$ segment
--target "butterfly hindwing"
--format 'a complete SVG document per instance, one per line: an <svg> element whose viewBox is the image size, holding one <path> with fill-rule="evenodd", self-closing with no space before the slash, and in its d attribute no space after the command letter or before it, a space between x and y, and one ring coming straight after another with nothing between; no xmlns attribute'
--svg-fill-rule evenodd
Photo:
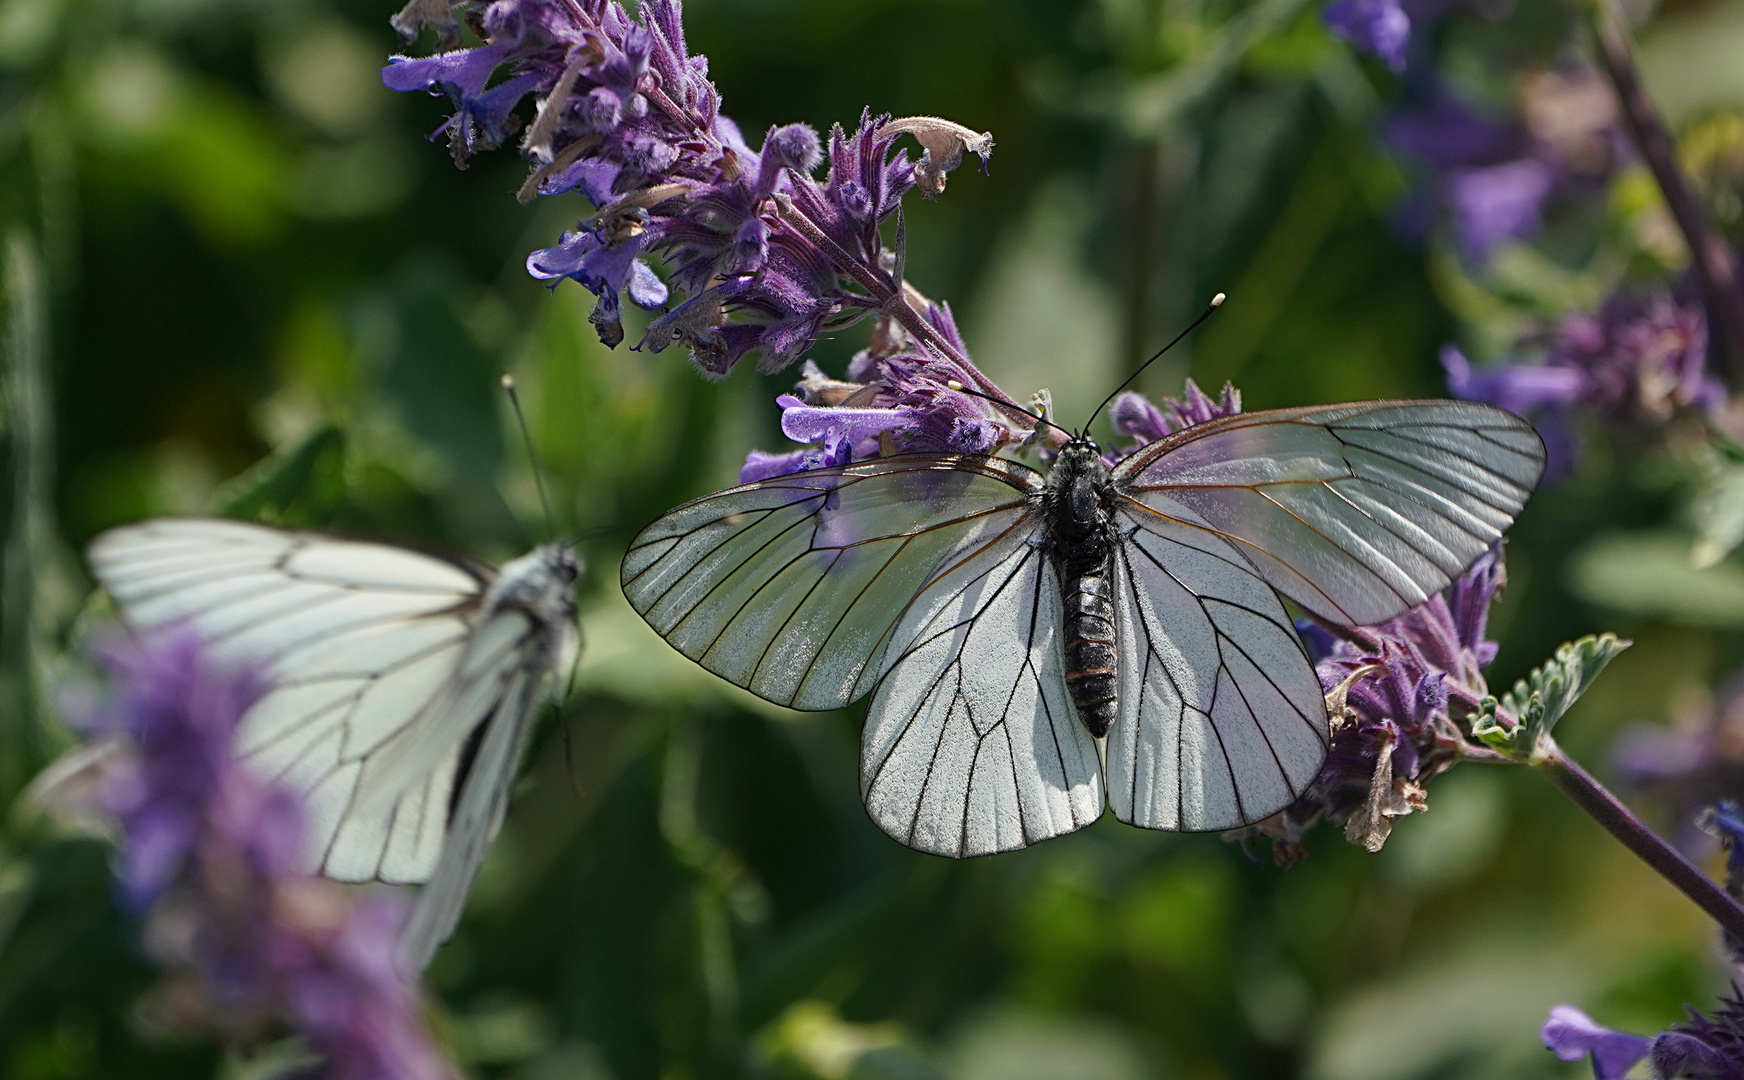
<svg viewBox="0 0 1744 1080"><path fill-rule="evenodd" d="M992 458L907 456L786 475L717 493L681 506L658 519L634 540L622 565L622 587L632 606L674 647L709 670L775 703L806 711L839 708L868 692L888 667L887 649L902 614L940 573L1000 542L1030 513L1026 500L1041 482L1032 469Z"/></svg>
<svg viewBox="0 0 1744 1080"><path fill-rule="evenodd" d="M1034 526L938 579L919 603L908 608L894 634L894 662L872 698L862 739L861 786L868 813L885 832L911 848L961 858L1013 849L1081 828L1099 817L1104 805L1098 749L1077 718L1066 689L1060 632L1061 586Z"/></svg>
<svg viewBox="0 0 1744 1080"><path fill-rule="evenodd" d="M1428 400L1381 402L1241 414L1192 426L1136 452L1115 467L1114 488L1164 518L1215 533L1231 542L1266 582L1319 617L1347 625L1376 624L1430 599L1499 539L1521 509L1544 468L1543 444L1526 420L1500 409L1470 402Z"/></svg>
<svg viewBox="0 0 1744 1080"><path fill-rule="evenodd" d="M1177 831L1224 830L1254 823L1293 803L1317 774L1327 754L1327 721L1318 680L1279 598L1229 542L1204 530L1175 524L1135 508L1117 515L1114 578L1119 647L1117 670L1119 712L1107 741L1107 781L1111 808L1120 820L1144 827Z"/></svg>

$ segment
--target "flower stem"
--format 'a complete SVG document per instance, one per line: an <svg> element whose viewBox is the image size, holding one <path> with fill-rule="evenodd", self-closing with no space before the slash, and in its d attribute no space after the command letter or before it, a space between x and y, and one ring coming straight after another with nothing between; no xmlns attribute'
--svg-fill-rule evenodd
<svg viewBox="0 0 1744 1080"><path fill-rule="evenodd" d="M1630 810L1562 750L1549 735L1543 735L1531 763L1546 775L1572 800L1630 850L1689 897L1735 939L1744 940L1744 909L1721 886L1645 825Z"/></svg>
<svg viewBox="0 0 1744 1080"><path fill-rule="evenodd" d="M1672 215L1690 248L1693 266L1703 284L1711 310L1719 317L1727 347L1723 350L1734 385L1739 384L1738 355L1744 348L1744 291L1740 287L1737 265L1726 242L1710 227L1677 162L1674 143L1641 84L1627 30L1615 0L1600 0L1597 6L1596 26L1601 64L1616 91L1630 136L1652 173Z"/></svg>

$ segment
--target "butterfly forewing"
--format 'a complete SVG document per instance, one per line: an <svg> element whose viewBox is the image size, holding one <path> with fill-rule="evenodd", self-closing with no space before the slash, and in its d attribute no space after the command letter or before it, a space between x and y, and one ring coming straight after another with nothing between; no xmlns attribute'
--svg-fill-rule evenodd
<svg viewBox="0 0 1744 1080"><path fill-rule="evenodd" d="M1065 688L1060 632L1060 585L1034 524L943 574L904 615L893 633L893 663L871 701L862 740L861 784L868 813L887 834L918 850L959 858L1013 849L1080 828L1101 815L1104 803L1097 749L1077 717Z"/></svg>
<svg viewBox="0 0 1744 1080"><path fill-rule="evenodd" d="M1158 517L1227 538L1269 584L1320 617L1352 626L1380 622L1429 599L1496 541L1521 509L1543 469L1544 447L1528 423L1514 415L1485 405L1451 401L1405 401L1243 414L1191 427L1135 453L1115 468L1114 489Z"/></svg>
<svg viewBox="0 0 1744 1080"><path fill-rule="evenodd" d="M1040 484L1033 470L992 458L898 457L853 466L805 472L735 488L687 504L662 517L636 537L623 564L624 594L655 630L683 653L724 678L778 704L806 710L836 709L869 691L887 667L886 650L898 619L939 573L999 543L1029 515L1028 497Z"/></svg>
<svg viewBox="0 0 1744 1080"><path fill-rule="evenodd" d="M1118 687L1119 714L1106 743L1109 803L1119 819L1149 828L1194 831L1234 828L1261 820L1294 801L1316 775L1326 755L1326 718L1318 681L1282 604L1231 543L1210 532L1146 514L1123 513L1115 521L1123 540L1115 554L1115 608L1119 642Z"/></svg>

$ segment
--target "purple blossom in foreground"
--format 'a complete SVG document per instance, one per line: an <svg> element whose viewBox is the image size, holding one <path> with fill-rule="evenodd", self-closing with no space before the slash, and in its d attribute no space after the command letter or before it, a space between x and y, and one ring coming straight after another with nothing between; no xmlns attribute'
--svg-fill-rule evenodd
<svg viewBox="0 0 1744 1080"><path fill-rule="evenodd" d="M1549 475L1566 475L1574 460L1573 421L1577 411L1591 412L1610 425L1637 432L1659 429L1681 412L1716 417L1728 402L1724 386L1707 370L1708 337L1705 313L1698 303L1681 303L1665 291L1639 296L1618 293L1607 300L1597 315L1576 312L1565 315L1547 335L1525 344L1541 353L1540 361L1509 363L1482 369L1474 368L1458 349L1448 346L1441 354L1451 393L1461 398L1492 403L1533 418L1550 451Z"/></svg>
<svg viewBox="0 0 1744 1080"><path fill-rule="evenodd" d="M1567 1062L1591 1055L1596 1080L1620 1080L1643 1058L1650 1059L1654 1075L1662 1080L1744 1080L1744 1004L1735 983L1729 996L1722 997L1720 1007L1708 1016L1690 1008L1689 1019L1652 1038L1613 1031L1598 1024L1579 1009L1565 1004L1554 1007L1541 1033L1546 1046Z"/></svg>
<svg viewBox="0 0 1744 1080"><path fill-rule="evenodd" d="M1395 818L1426 809L1426 781L1463 758L1484 753L1469 741L1469 718L1489 692L1481 670L1494 658L1497 644L1485 638L1488 608L1506 581L1499 546L1485 555L1441 595L1383 624L1332 631L1314 626L1305 636L1310 646L1323 653L1316 666L1333 721L1331 749L1326 763L1306 794L1279 814L1231 837L1263 836L1273 842L1274 857L1283 864L1302 858L1301 836L1322 816L1345 826L1346 838L1376 852L1384 845Z"/></svg>
<svg viewBox="0 0 1744 1080"><path fill-rule="evenodd" d="M1357 48L1375 54L1394 72L1403 71L1406 65L1406 48L1409 43L1412 26L1410 16L1402 9L1399 0L1338 0L1324 8L1323 19L1331 31Z"/></svg>
<svg viewBox="0 0 1744 1080"><path fill-rule="evenodd" d="M382 75L389 88L444 93L457 110L442 127L458 164L520 132L522 153L535 163L521 197L580 190L599 208L555 247L530 254L528 272L544 280L574 279L599 297L591 318L608 346L622 342L621 297L648 309L662 306L675 286L684 298L654 320L640 343L651 351L682 344L703 374L720 378L751 351L768 372L794 363L819 335L875 313L892 314L923 340L929 359L967 360L929 305L912 301L899 275L901 255L884 248L879 230L911 188L936 198L966 152L988 159L992 137L937 118L863 115L852 132L835 127L825 144L803 124L771 128L756 151L721 109L705 58L687 53L678 0L646 0L637 19L609 0L498 0L472 13L484 45L420 58L397 57ZM414 3L398 16L401 30L437 16ZM525 129L513 110L530 94L539 104ZM906 135L924 151L917 161L895 146ZM966 383L996 395L998 390L970 368ZM669 271L663 282L645 259L659 255ZM820 163L828 166L823 181L811 176Z"/></svg>
<svg viewBox="0 0 1744 1080"><path fill-rule="evenodd" d="M157 997L160 1010L175 1026L207 1028L237 1041L254 1041L286 1018L323 1060L319 1075L337 1080L439 1080L453 1075L423 1028L416 982L398 969L393 958L405 912L395 896L368 896L354 903L343 887L302 873L304 832L301 800L292 792L260 779L231 753L235 725L264 688L253 671L225 669L211 661L194 635L177 631L146 643L126 643L107 649L99 657L112 676L111 696L79 724L105 750L92 794L118 822L123 842L119 873L124 901L143 916L145 946L171 973Z"/></svg>

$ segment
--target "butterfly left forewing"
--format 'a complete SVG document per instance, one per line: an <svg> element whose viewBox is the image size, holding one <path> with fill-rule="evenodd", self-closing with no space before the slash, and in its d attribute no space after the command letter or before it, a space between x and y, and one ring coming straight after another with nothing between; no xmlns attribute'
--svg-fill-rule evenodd
<svg viewBox="0 0 1744 1080"><path fill-rule="evenodd" d="M522 614L478 627L486 573L413 550L215 519L162 519L110 530L91 543L90 567L134 628L188 625L218 655L259 664L268 688L237 726L237 752L263 775L286 782L307 797L310 868L342 880L425 881L434 870L442 842L460 743L469 730L489 715L532 623ZM383 757L403 763L387 769Z"/></svg>

